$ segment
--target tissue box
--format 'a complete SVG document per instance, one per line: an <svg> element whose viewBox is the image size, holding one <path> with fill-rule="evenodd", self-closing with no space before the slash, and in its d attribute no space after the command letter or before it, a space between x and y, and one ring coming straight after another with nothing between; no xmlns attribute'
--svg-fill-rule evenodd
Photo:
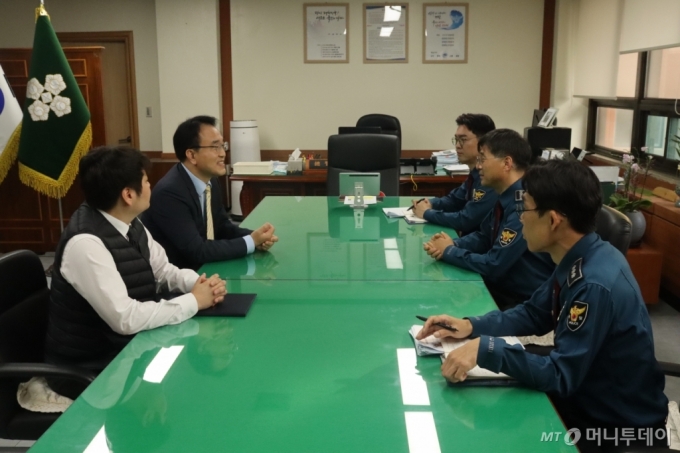
<svg viewBox="0 0 680 453"><path fill-rule="evenodd" d="M303 163L302 159L290 159L288 162L287 170L287 174L297 175L301 175L303 170Z"/></svg>
<svg viewBox="0 0 680 453"><path fill-rule="evenodd" d="M238 162L233 165L233 175L267 175L273 173L273 164L272 160L267 162Z"/></svg>

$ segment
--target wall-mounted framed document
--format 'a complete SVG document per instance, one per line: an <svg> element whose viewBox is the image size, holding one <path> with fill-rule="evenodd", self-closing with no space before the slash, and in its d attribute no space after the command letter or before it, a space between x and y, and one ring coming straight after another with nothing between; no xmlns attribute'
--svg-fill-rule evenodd
<svg viewBox="0 0 680 453"><path fill-rule="evenodd" d="M429 4L425 3L423 7L423 63L467 63L468 51L469 7L469 3L449 3Z"/></svg>
<svg viewBox="0 0 680 453"><path fill-rule="evenodd" d="M365 3L363 7L364 35L363 37L364 63L408 63L408 3L382 4L373 4Z"/></svg>
<svg viewBox="0 0 680 453"><path fill-rule="evenodd" d="M348 63L349 59L349 3L304 3L303 7L304 33L304 63Z"/></svg>

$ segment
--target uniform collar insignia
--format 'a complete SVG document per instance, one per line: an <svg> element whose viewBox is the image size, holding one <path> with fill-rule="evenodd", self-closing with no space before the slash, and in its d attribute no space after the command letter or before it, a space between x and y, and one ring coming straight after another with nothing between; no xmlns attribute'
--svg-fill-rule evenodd
<svg viewBox="0 0 680 453"><path fill-rule="evenodd" d="M523 199L524 190L516 190L515 193L515 202L521 202Z"/></svg>
<svg viewBox="0 0 680 453"><path fill-rule="evenodd" d="M570 288L574 283L583 278L582 267L582 258L575 261L570 270L567 279L567 283Z"/></svg>

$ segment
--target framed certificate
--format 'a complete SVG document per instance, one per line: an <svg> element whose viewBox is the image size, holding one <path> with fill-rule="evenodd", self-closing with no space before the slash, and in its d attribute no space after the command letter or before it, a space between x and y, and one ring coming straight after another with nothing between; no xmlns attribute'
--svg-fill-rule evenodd
<svg viewBox="0 0 680 453"><path fill-rule="evenodd" d="M348 19L349 15L349 3L305 3L303 7L304 33L304 63L348 63L349 39Z"/></svg>
<svg viewBox="0 0 680 453"><path fill-rule="evenodd" d="M468 3L443 3L439 4L423 4L423 63L467 63L467 51L469 20L469 10Z"/></svg>
<svg viewBox="0 0 680 453"><path fill-rule="evenodd" d="M363 4L364 36L363 44L364 50L364 63L408 63L408 4L404 3L398 4Z"/></svg>

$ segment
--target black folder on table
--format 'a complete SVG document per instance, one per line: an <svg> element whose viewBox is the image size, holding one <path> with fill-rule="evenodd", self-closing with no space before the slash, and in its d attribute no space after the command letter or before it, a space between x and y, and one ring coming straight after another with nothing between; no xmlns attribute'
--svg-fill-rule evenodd
<svg viewBox="0 0 680 453"><path fill-rule="evenodd" d="M222 302L210 308L198 311L195 317L245 317L249 310L257 295L255 294L234 294L228 293Z"/></svg>

